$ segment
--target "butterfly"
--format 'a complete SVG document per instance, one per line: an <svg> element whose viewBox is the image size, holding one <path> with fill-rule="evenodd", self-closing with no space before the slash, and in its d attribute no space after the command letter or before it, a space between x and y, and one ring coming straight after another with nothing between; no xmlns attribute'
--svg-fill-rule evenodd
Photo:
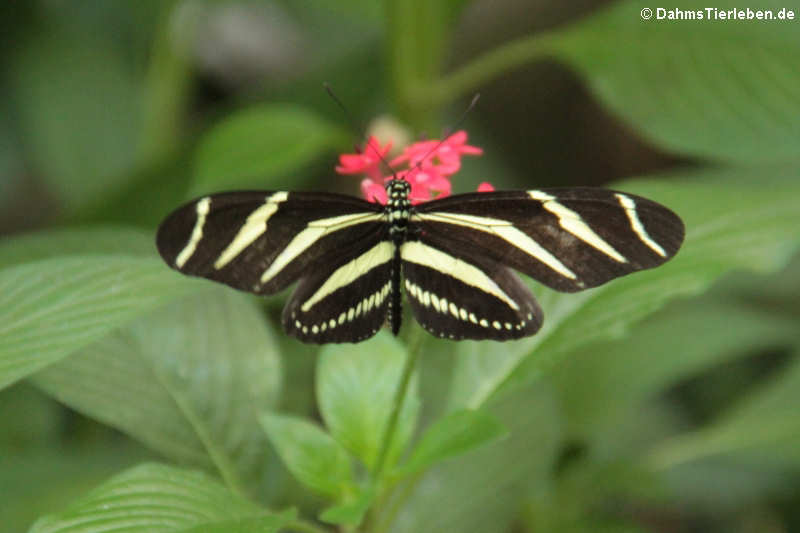
<svg viewBox="0 0 800 533"><path fill-rule="evenodd" d="M502 341L534 335L543 323L542 310L525 284L511 270L518 271L557 291L573 292L596 287L620 276L662 265L678 252L684 237L684 224L673 211L655 202L629 193L584 187L470 193L448 196L413 205L409 199L411 187L406 180L393 178L386 185L387 204L369 202L355 197L330 193L272 191L236 191L207 195L189 202L168 215L157 230L157 247L166 264L182 273L206 278L258 295L270 295L298 282L282 313L282 323L286 333L308 343L360 342L376 334L385 324L397 335L401 325L403 292L417 321L431 334L446 339L489 339Z"/></svg>

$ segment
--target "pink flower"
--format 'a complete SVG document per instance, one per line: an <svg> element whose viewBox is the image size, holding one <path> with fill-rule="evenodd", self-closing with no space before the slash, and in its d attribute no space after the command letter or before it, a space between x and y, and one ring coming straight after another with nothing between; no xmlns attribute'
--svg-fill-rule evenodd
<svg viewBox="0 0 800 533"><path fill-rule="evenodd" d="M462 154L473 155L482 155L482 149L465 144L467 139L467 133L462 129L448 136L444 141L433 140L418 142L406 148L402 154L390 162L391 166L407 161L410 168L424 161L429 161L438 166L441 173L448 175L456 173L460 168L460 159ZM439 163L433 163L435 158Z"/></svg>
<svg viewBox="0 0 800 533"><path fill-rule="evenodd" d="M364 198L371 202L377 202L385 205L387 201L387 194L384 185L381 183L377 183L368 177L361 181L361 190Z"/></svg>
<svg viewBox="0 0 800 533"><path fill-rule="evenodd" d="M339 156L340 164L334 169L341 174L366 174L372 178L378 180L381 178L380 166L382 161L391 148L391 142L388 142L385 147L381 148L380 144L374 136L370 136L363 151L353 154L342 154Z"/></svg>
<svg viewBox="0 0 800 533"><path fill-rule="evenodd" d="M427 167L423 166L422 168L411 168L397 173L398 179L404 179L410 183L411 187L409 198L413 204L430 200L437 197L443 197L449 195L451 191L451 185L450 180L435 167L431 166Z"/></svg>
<svg viewBox="0 0 800 533"><path fill-rule="evenodd" d="M461 155L482 155L482 149L466 144L467 132L460 130L449 136L444 141L430 140L415 143L405 148L402 154L389 162L389 166L396 169L393 175L383 176L380 170L381 157L385 157L391 147L390 142L383 149L374 137L370 137L363 153L340 155L340 164L335 170L341 174L363 174L367 176L361 183L362 194L368 201L386 203L385 183L394 178L406 180L411 186L409 198L413 204L447 196L451 193L451 176L461 168ZM482 183L479 187L479 192L495 190L489 183ZM406 168L397 169L397 167L404 164Z"/></svg>

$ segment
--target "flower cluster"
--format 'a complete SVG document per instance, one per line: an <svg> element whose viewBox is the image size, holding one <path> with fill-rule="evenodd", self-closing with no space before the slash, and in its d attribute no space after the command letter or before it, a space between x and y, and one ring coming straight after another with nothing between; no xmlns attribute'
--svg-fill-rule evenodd
<svg viewBox="0 0 800 533"><path fill-rule="evenodd" d="M362 181L361 186L362 193L367 200L385 204L387 199L385 185L390 180L394 178L406 180L411 186L410 199L413 204L447 196L451 191L450 177L461 169L461 155L482 155L482 149L466 144L467 136L466 131L460 130L442 140L428 140L415 143L405 148L401 154L388 162L389 168L396 169L392 175L385 176L380 168L391 148L391 141L382 147L375 137L370 137L364 149L357 154L340 154L340 163L335 170L341 174L362 174L366 176ZM494 190L490 183L482 183L477 190L481 192ZM406 167L398 170L398 165Z"/></svg>

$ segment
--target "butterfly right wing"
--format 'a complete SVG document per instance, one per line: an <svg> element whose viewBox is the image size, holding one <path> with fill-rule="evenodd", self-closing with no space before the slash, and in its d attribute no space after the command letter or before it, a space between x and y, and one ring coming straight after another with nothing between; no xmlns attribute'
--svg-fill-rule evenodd
<svg viewBox="0 0 800 533"><path fill-rule="evenodd" d="M511 270L481 253L475 253L468 248L461 248L456 255L455 250L433 246L421 240L412 240L404 243L401 248L402 265L405 292L417 321L432 335L452 340L475 339L510 340L532 335L541 327L543 318L541 309L530 291Z"/></svg>
<svg viewBox="0 0 800 533"><path fill-rule="evenodd" d="M384 229L382 206L353 197L329 193L309 193L253 191L238 191L204 196L186 204L170 214L159 227L156 241L159 252L169 266L185 274L214 280L238 289L258 294L272 294L325 265L337 260L344 242L378 242Z"/></svg>

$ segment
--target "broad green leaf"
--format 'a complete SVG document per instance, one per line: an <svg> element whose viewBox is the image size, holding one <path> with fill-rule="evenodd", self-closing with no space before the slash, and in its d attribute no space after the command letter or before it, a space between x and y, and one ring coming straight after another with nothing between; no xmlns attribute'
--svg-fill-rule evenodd
<svg viewBox="0 0 800 533"><path fill-rule="evenodd" d="M551 390L540 382L533 387L517 390L502 398L490 401L485 409L497 418L508 429L509 437L468 452L458 458L436 465L425 473L390 529L391 533L434 532L484 533L506 533L511 530L524 500L532 490L546 490L562 440L557 402Z"/></svg>
<svg viewBox="0 0 800 533"><path fill-rule="evenodd" d="M341 496L352 482L350 460L345 450L321 428L305 420L296 417L274 414L263 414L260 419L262 425L274 447L290 472L305 485L322 493L335 497Z"/></svg>
<svg viewBox="0 0 800 533"><path fill-rule="evenodd" d="M23 381L9 387L0 392L0 457L6 457L20 451L48 445L59 439L60 419L62 412L61 406L31 385Z"/></svg>
<svg viewBox="0 0 800 533"><path fill-rule="evenodd" d="M800 142L800 71L795 66L800 47L795 21L731 21L709 20L703 6L690 2L677 2L667 6L693 12L700 10L705 16L704 20L641 20L640 11L644 6L639 0L628 0L614 3L608 8L554 38L556 55L576 68L584 76L595 93L617 114L637 128L653 142L674 152L706 158L744 162L760 162L796 160ZM776 13L787 5L775 0L759 3L756 9L773 9ZM732 0L722 0L713 6L721 10L744 7Z"/></svg>
<svg viewBox="0 0 800 533"><path fill-rule="evenodd" d="M293 511L278 515L270 513L224 487L201 473L157 464L142 464L118 475L98 487L63 511L43 518L36 522L31 530L32 533L95 533L102 523L102 531L145 531L156 533L199 531L202 526L209 526L208 531L223 531L222 526L235 525L238 521L264 519L269 529L252 528L245 531L275 531L277 526L285 526L294 519Z"/></svg>
<svg viewBox="0 0 800 533"><path fill-rule="evenodd" d="M772 347L784 345L796 337L796 320L756 309L752 305L713 294L688 302L675 302L634 329L629 337L623 340L594 344L590 349L571 354L553 370L551 377L560 394L566 415L578 436L591 439L597 447L598 432L607 433L607 441L619 441L620 418L641 407L643 402L659 394L675 383L726 361Z"/></svg>
<svg viewBox="0 0 800 533"><path fill-rule="evenodd" d="M363 520L365 513L368 511L374 500L376 495L375 491L368 488L360 490L356 498L351 501L329 507L322 511L319 516L320 520L331 524L344 525L356 527L360 525Z"/></svg>
<svg viewBox="0 0 800 533"><path fill-rule="evenodd" d="M790 465L795 469L800 463L800 450L797 445L800 434L800 419L797 415L797 406L800 401L800 364L796 356L790 368L761 386L759 390L746 396L743 401L710 425L689 433L678 436L661 444L649 453L646 459L648 465L659 470L669 469L689 462L724 456L738 455L741 460L758 464Z"/></svg>
<svg viewBox="0 0 800 533"><path fill-rule="evenodd" d="M446 459L455 457L475 448L482 446L508 434L500 423L492 415L480 410L462 410L451 413L436 421L427 429L415 447L409 459L400 469L403 474L414 473Z"/></svg>
<svg viewBox="0 0 800 533"><path fill-rule="evenodd" d="M593 341L621 337L630 326L672 299L699 293L724 274L734 269L746 269L761 272L774 271L786 263L800 242L800 212L797 208L797 199L800 195L800 176L797 172L778 169L743 170L747 174L759 171L762 179L746 181L731 171L690 174L672 184L653 181L633 181L619 184L614 187L654 199L672 208L683 218L687 228L686 241L675 259L659 268L635 274L579 294L560 294L544 289L536 290L545 315L543 328L536 336L509 344L501 353L487 350L485 343L465 342L455 347L459 352L451 394L451 408L480 406L502 386L513 387L540 376L568 352Z"/></svg>
<svg viewBox="0 0 800 533"><path fill-rule="evenodd" d="M385 428L388 421L407 355L402 345L384 330L370 340L354 345L327 345L321 351L317 368L317 396L321 415L334 438L371 468L375 466ZM416 374L412 378L397 424L395 433L387 458L387 465L393 464L408 442L414 430L419 405Z"/></svg>
<svg viewBox="0 0 800 533"><path fill-rule="evenodd" d="M181 530L185 533L277 533L281 531L286 531L295 519L296 513L293 509L283 513L247 518L238 518L217 522L198 525L187 529Z"/></svg>
<svg viewBox="0 0 800 533"><path fill-rule="evenodd" d="M136 162L140 90L122 55L112 42L97 33L90 34L56 25L45 32L35 32L13 49L13 59L9 75L25 144L38 174L44 178L69 212L105 195L121 184Z"/></svg>
<svg viewBox="0 0 800 533"><path fill-rule="evenodd" d="M120 254L141 257L155 257L155 246L153 233L130 228L101 226L96 227L60 229L31 233L4 240L0 246L0 269L17 264L70 255L109 254Z"/></svg>
<svg viewBox="0 0 800 533"><path fill-rule="evenodd" d="M696 508L704 507L730 509L763 501L767 494L790 494L796 484L795 470L785 463L779 466L769 462L755 461L744 462L740 453L698 458L689 462L672 464L668 470L654 470L669 488L673 505L690 505ZM655 448L660 451L665 448Z"/></svg>
<svg viewBox="0 0 800 533"><path fill-rule="evenodd" d="M199 285L194 282L180 279L156 258L115 253L111 254L73 255L35 261L0 269L0 388L33 373L88 345L135 318L177 298L197 290Z"/></svg>
<svg viewBox="0 0 800 533"><path fill-rule="evenodd" d="M51 434L48 441L26 442L23 447L9 448L5 446L0 451L0 485L3 489L0 501L0 533L15 533L27 531L36 518L62 508L114 474L148 458L143 448L132 446L133 442L122 440L116 434L110 439L93 437L87 440L81 437L63 439L64 434L56 431L63 428L63 412L56 402L47 400L56 407ZM13 403L7 407L24 407L16 403L8 402L9 390L5 390L0 397L0 404ZM7 438L6 432L15 428L6 425L5 410L2 414L0 432ZM28 412L22 411L17 414L21 419Z"/></svg>
<svg viewBox="0 0 800 533"><path fill-rule="evenodd" d="M195 179L193 190L196 195L234 187L281 188L286 186L285 178L300 170L325 151L337 145L343 134L311 111L297 106L271 104L241 111L231 116L215 127L201 140L195 159Z"/></svg>
<svg viewBox="0 0 800 533"><path fill-rule="evenodd" d="M183 299L138 320L36 375L33 381L45 391L76 410L125 432L163 454L181 462L204 466L214 465L224 477L251 472L263 459L266 442L257 424L259 412L275 405L279 395L281 380L280 360L272 334L258 307L248 297L226 289L208 290L199 295Z"/></svg>

